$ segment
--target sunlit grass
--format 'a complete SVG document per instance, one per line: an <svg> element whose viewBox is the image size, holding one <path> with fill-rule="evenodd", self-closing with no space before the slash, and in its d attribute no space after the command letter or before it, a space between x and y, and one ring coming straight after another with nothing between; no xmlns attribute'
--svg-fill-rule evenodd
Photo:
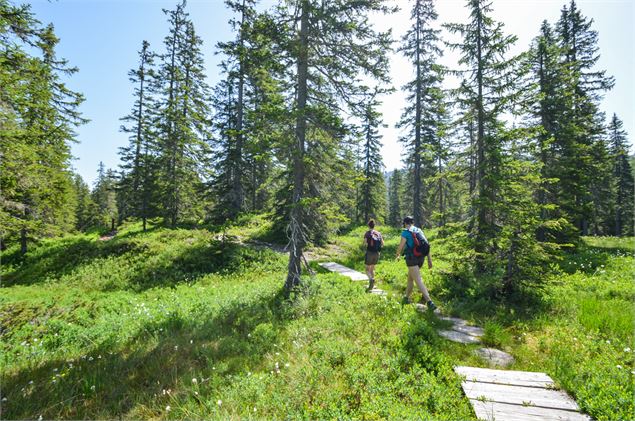
<svg viewBox="0 0 635 421"><path fill-rule="evenodd" d="M219 238L220 230L153 228L141 234L139 224L126 225L112 241L97 242L97 234L45 241L24 260L10 252L3 257L3 286L0 290L2 412L4 418L245 418L395 418L474 419L452 365L487 365L471 353L478 345L465 346L440 339L435 330L448 325L431 314L417 313L414 306L399 304L407 283L404 260L393 260L400 230L379 227L387 241L377 271L378 287L390 292L386 299L364 293L365 283L323 272L305 278L306 292L290 302L281 293L288 258L265 247L249 247L250 238L267 238L267 216L249 217L226 229L227 239ZM511 352L517 359L511 369L548 372L595 419L629 419L633 412L633 298L633 256L625 252L633 239L586 239L587 245L561 261L562 270L546 282L541 301L534 309L490 300L476 281L453 274L453 260L461 258L459 247L430 229L434 267L423 269L424 280L433 298L447 314L459 315L486 328L485 343ZM312 252L364 272L362 239L364 226L334 239L334 244Z"/></svg>

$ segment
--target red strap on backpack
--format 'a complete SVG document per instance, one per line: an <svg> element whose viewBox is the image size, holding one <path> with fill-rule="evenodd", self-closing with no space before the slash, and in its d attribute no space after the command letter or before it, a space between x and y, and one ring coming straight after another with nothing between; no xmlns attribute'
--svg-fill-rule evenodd
<svg viewBox="0 0 635 421"><path fill-rule="evenodd" d="M409 231L413 238L413 254L415 257L419 257L423 255L422 254L419 249L420 243L416 235L413 231Z"/></svg>

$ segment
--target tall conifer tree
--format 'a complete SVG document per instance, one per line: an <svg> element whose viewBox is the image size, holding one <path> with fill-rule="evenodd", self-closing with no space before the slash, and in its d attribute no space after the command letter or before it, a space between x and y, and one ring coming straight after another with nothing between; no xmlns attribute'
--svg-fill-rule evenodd
<svg viewBox="0 0 635 421"><path fill-rule="evenodd" d="M406 164L412 171L412 212L416 226L424 223L423 211L426 193L421 189L426 187L425 180L431 178L436 171L435 163L431 151L434 145L438 144L439 126L441 119L441 95L442 68L436 63L441 54L440 45L440 31L431 27L438 16L434 8L433 0L415 0L411 15L413 26L405 33L400 50L414 64L416 78L404 85L403 90L407 92L407 105L397 126L407 131L400 139L405 146L408 154ZM430 218L429 208L425 220Z"/></svg>

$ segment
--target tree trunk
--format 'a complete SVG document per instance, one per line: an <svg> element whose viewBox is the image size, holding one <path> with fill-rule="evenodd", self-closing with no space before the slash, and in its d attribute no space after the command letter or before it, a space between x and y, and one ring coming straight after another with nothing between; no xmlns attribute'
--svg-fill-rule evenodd
<svg viewBox="0 0 635 421"><path fill-rule="evenodd" d="M486 246L489 240L488 235L489 225L488 208L492 203L486 203L489 195L489 182L485 183L486 169L486 161L484 125L485 114L483 100L483 79L482 38L482 16L479 9L477 20L477 76L478 94L476 108L477 106L477 137L476 141L477 153L477 174L476 183L478 187L478 196L479 200L477 212L476 235L475 251L477 252L477 271L482 274L485 270L483 255L486 251Z"/></svg>
<svg viewBox="0 0 635 421"><path fill-rule="evenodd" d="M20 238L21 250L21 254L24 255L27 253L27 231L26 227L23 227L20 232L21 233Z"/></svg>
<svg viewBox="0 0 635 421"><path fill-rule="evenodd" d="M294 182L291 218L289 225L290 245L290 251L287 278L285 284L285 288L288 293L301 282L301 261L305 239L303 229L303 207L302 202L304 186L304 178L305 174L304 161L306 129L306 109L308 85L308 37L309 5L308 0L303 0L302 4L299 45L297 87L298 96L297 103L297 114L295 136L296 143L293 153L293 166Z"/></svg>
<svg viewBox="0 0 635 421"><path fill-rule="evenodd" d="M242 18L239 33L239 46L240 52L238 78L237 128L235 151L235 161L233 164L237 170L233 179L233 197L234 201L233 205L236 212L243 211L244 195L244 191L242 182L243 164L243 145L244 141L243 126L244 104L244 61L245 59L243 55L244 51L243 29L245 21L245 0L242 1Z"/></svg>
<svg viewBox="0 0 635 421"><path fill-rule="evenodd" d="M115 218L111 218L111 232L114 232L115 230Z"/></svg>
<svg viewBox="0 0 635 421"><path fill-rule="evenodd" d="M421 24L419 11L417 11L416 32L416 87L415 134L414 157L414 181L413 204L413 217L416 226L422 226L421 203L421 127L421 92L422 86L421 75L420 52L420 40ZM419 9L421 6L420 1L417 0L416 8Z"/></svg>

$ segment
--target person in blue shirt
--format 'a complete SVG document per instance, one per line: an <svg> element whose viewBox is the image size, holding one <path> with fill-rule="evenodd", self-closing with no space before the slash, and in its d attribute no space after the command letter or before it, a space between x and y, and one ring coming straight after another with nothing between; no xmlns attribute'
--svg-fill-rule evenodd
<svg viewBox="0 0 635 421"><path fill-rule="evenodd" d="M408 282L404 301L410 304L410 298L413 288L413 283L416 282L419 289L422 294L422 302L425 302L429 310L435 310L436 306L431 299L427 289L422 280L420 269L423 265L424 261L427 257L428 267L430 270L433 266L429 252L427 256L416 256L414 254L414 241L413 234L420 232L423 236L423 231L414 225L414 219L410 216L406 216L403 221L404 228L401 234L401 240L396 253L396 261L400 258L402 252L405 247L405 259L408 270Z"/></svg>

